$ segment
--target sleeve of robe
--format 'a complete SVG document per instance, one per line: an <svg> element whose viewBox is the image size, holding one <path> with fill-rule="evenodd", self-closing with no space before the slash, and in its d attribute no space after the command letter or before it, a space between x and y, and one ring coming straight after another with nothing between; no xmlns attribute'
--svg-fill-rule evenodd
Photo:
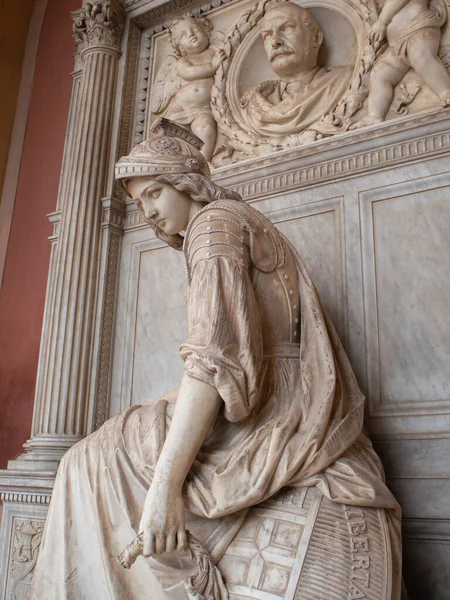
<svg viewBox="0 0 450 600"><path fill-rule="evenodd" d="M262 340L259 310L251 280L248 236L238 218L220 210L211 208L200 215L191 225L186 237L185 250L189 281L187 302L189 333L188 339L181 347L181 355L185 363L185 372L191 376L207 383L216 388L224 403L224 416L231 422L241 421L249 414L257 398L258 388L258 375L262 360Z"/></svg>

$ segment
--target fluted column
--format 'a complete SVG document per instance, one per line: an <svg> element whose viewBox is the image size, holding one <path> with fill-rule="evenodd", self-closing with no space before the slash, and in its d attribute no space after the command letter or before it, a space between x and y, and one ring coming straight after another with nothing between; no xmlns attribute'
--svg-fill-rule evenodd
<svg viewBox="0 0 450 600"><path fill-rule="evenodd" d="M61 212L57 242L54 246L45 309L31 439L24 445L26 452L8 467L19 469L53 470L64 452L78 440L92 431L97 420L95 399L98 389L99 353L104 351L105 342L100 335L105 302L105 286L102 280L101 269L110 245L104 238L105 198L116 82L124 18L121 5L114 1L102 0L85 4L81 10L74 13L74 36L78 45L81 76L76 94L76 114L67 136L58 207ZM120 207L116 208L116 214L120 215Z"/></svg>

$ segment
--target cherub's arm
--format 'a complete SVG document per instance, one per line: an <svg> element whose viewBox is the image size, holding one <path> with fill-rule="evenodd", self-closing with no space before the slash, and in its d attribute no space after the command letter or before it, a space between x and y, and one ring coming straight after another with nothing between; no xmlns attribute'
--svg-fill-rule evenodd
<svg viewBox="0 0 450 600"><path fill-rule="evenodd" d="M180 58L177 63L177 69L180 76L185 80L190 81L194 81L200 79L204 79L213 76L217 67L209 60L202 64L193 65L185 58Z"/></svg>
<svg viewBox="0 0 450 600"><path fill-rule="evenodd" d="M382 41L386 35L386 29L394 17L410 0L386 0L382 10L377 20L372 27L369 34L369 38L372 43L377 42L382 42Z"/></svg>
<svg viewBox="0 0 450 600"><path fill-rule="evenodd" d="M387 26L392 20L395 15L404 7L405 7L409 0L387 0L384 4L383 8L378 18L380 20Z"/></svg>

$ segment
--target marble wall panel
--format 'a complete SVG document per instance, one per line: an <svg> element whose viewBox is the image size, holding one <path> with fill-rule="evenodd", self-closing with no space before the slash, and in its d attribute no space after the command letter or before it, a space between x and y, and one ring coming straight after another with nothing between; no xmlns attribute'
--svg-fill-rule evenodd
<svg viewBox="0 0 450 600"><path fill-rule="evenodd" d="M420 182L415 181L361 193L362 239L368 362L371 366L369 373L370 414L374 416L384 414L431 414L450 412L450 372L448 368L450 356L450 322L444 316L450 295L450 282L448 276L448 258L450 254L450 244L447 231L450 220L449 188L450 178L446 176Z"/></svg>
<svg viewBox="0 0 450 600"><path fill-rule="evenodd" d="M178 348L187 335L184 296L186 281L183 255L170 249L163 248L159 249L139 250L139 282L137 299L133 370L132 395L131 400L132 404L144 403L178 387L183 373L183 363L179 355Z"/></svg>
<svg viewBox="0 0 450 600"><path fill-rule="evenodd" d="M448 600L450 587L450 544L449 539L433 539L433 535L429 532L428 522L421 522L425 532L417 538L410 536L406 527L404 529L404 577L410 600ZM438 528L446 530L447 536L450 534L448 522L436 522Z"/></svg>
<svg viewBox="0 0 450 600"><path fill-rule="evenodd" d="M435 437L411 439L383 440L376 441L375 447L384 462L387 478L393 477L404 479L428 478L435 479L443 479L450 478L450 461L442 458L450 456L450 437L439 438L437 433Z"/></svg>
<svg viewBox="0 0 450 600"><path fill-rule="evenodd" d="M186 336L187 329L184 298L186 282L183 254L163 246L148 226L125 234L123 246L119 287L111 403L111 415L117 414L133 404L140 404L156 398L178 387L183 373L183 365L177 349Z"/></svg>
<svg viewBox="0 0 450 600"><path fill-rule="evenodd" d="M450 478L437 478L433 477L417 478L396 478L388 479L388 485L401 505L403 513L403 517L409 519L441 519L450 520ZM408 457L404 456L404 461L408 462Z"/></svg>

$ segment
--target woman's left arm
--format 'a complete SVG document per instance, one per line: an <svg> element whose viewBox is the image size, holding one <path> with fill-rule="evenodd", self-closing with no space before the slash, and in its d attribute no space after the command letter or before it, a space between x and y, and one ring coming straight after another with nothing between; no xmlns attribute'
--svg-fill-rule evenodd
<svg viewBox="0 0 450 600"><path fill-rule="evenodd" d="M216 420L222 401L216 389L209 384L184 374L169 431L156 467L153 480L147 494L139 529L144 534L144 556L148 557L154 554L161 554L166 551L183 550L186 546L186 534L182 488L189 470L210 428Z"/></svg>

